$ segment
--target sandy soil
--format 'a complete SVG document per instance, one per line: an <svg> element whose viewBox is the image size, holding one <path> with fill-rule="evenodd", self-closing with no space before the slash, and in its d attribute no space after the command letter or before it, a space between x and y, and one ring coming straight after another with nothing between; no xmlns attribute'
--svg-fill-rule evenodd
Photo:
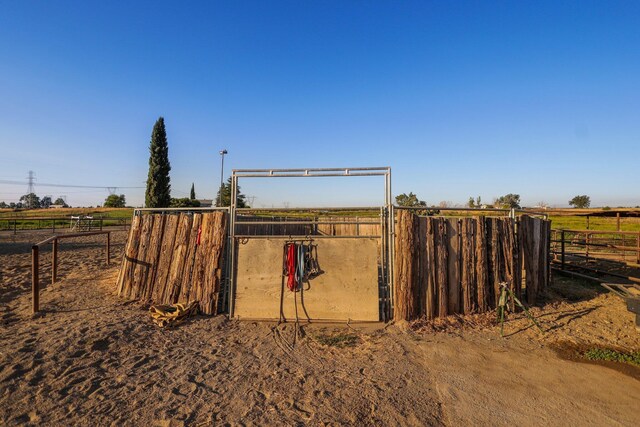
<svg viewBox="0 0 640 427"><path fill-rule="evenodd" d="M639 425L640 382L636 368L620 371L607 366L566 360L568 344L616 347L628 350L640 349L640 335L635 330L632 316L621 300L594 287L556 277L550 303L533 311L547 333L541 334L521 316L510 316L503 339L488 315L447 321L436 324L390 325L305 325L293 347L294 325L230 321L222 317L196 317L175 328L163 330L155 326L142 306L118 299L113 293L118 263L106 268L101 237L89 237L61 246L60 282L43 290L41 298L42 314L30 315L30 244L40 236L20 235L14 240L0 235L0 425L332 425L345 424L372 425ZM125 237L123 232L114 234L114 259L121 257ZM49 282L46 250L42 267L43 282Z"/></svg>

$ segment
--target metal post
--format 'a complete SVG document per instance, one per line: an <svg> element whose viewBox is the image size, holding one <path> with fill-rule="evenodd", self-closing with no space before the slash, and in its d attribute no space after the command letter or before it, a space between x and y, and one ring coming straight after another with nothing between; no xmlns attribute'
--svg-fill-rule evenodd
<svg viewBox="0 0 640 427"><path fill-rule="evenodd" d="M58 255L58 239L54 239L52 248L52 284L55 284L57 277Z"/></svg>
<svg viewBox="0 0 640 427"><path fill-rule="evenodd" d="M32 311L35 315L39 310L39 276L38 278L39 270L39 247L35 244L32 248Z"/></svg>
<svg viewBox="0 0 640 427"><path fill-rule="evenodd" d="M109 265L110 263L110 232L107 233L106 250L106 264Z"/></svg>
<svg viewBox="0 0 640 427"><path fill-rule="evenodd" d="M232 263L234 262L235 252L235 232L237 193L237 182L238 178L235 174L232 174L230 197L231 196L229 213L230 221L229 220L230 234L229 248L230 250L228 260ZM235 304L234 298L235 292L235 282L234 265L232 264L229 271L229 289L226 297L228 300L229 314L229 318L232 318L234 314Z"/></svg>
<svg viewBox="0 0 640 427"><path fill-rule="evenodd" d="M565 231L563 230L561 230L561 264L562 270L565 270Z"/></svg>
<svg viewBox="0 0 640 427"><path fill-rule="evenodd" d="M589 230L590 226L590 218L587 214L586 219L586 229Z"/></svg>
<svg viewBox="0 0 640 427"><path fill-rule="evenodd" d="M17 220L14 219L14 235L17 234Z"/></svg>
<svg viewBox="0 0 640 427"><path fill-rule="evenodd" d="M589 243L590 237L589 233L586 233L585 243L586 255L586 261L588 264L589 258Z"/></svg>
<svg viewBox="0 0 640 427"><path fill-rule="evenodd" d="M104 219L100 218L100 231L104 230L103 229L103 220Z"/></svg>

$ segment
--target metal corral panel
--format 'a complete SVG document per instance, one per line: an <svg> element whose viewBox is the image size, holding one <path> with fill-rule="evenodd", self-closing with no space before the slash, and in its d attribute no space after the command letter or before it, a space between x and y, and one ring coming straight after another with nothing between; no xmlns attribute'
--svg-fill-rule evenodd
<svg viewBox="0 0 640 427"><path fill-rule="evenodd" d="M379 321L378 248L378 238L343 238L341 239L318 239L313 242L317 247L319 265L323 273L304 284L304 290L296 294L299 320L309 320L356 321ZM237 248L237 266L235 304L234 316L241 318L279 320L282 289L283 249L287 238L274 238L272 239L252 239L240 240ZM283 311L288 322L296 318L294 293L287 289L285 284L283 295Z"/></svg>

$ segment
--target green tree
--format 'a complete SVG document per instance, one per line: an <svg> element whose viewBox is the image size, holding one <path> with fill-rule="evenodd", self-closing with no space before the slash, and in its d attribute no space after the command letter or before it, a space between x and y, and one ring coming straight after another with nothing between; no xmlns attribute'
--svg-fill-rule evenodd
<svg viewBox="0 0 640 427"><path fill-rule="evenodd" d="M21 196L19 200L26 209L36 209L40 207L40 202L41 204L40 198L34 193L31 193Z"/></svg>
<svg viewBox="0 0 640 427"><path fill-rule="evenodd" d="M520 195L516 194L509 193L509 194L496 198L495 205L496 207L507 208L511 208L520 209Z"/></svg>
<svg viewBox="0 0 640 427"><path fill-rule="evenodd" d="M191 200L195 200L196 198L195 187L193 182L191 187L190 194L190 198Z"/></svg>
<svg viewBox="0 0 640 427"><path fill-rule="evenodd" d="M110 194L106 199L103 207L121 208L125 207L126 203L124 194L119 195L119 196L115 194Z"/></svg>
<svg viewBox="0 0 640 427"><path fill-rule="evenodd" d="M149 169L145 197L145 207L156 208L168 207L170 204L170 180L169 173L171 169L168 156L168 145L165 126L163 117L160 117L154 125L151 137L150 148Z"/></svg>
<svg viewBox="0 0 640 427"><path fill-rule="evenodd" d="M417 196L411 192L409 194L403 193L395 197L397 206L408 207L426 207L427 205L426 201L419 200Z"/></svg>
<svg viewBox="0 0 640 427"><path fill-rule="evenodd" d="M45 196L41 199L40 206L43 208L50 208L48 207L52 204L52 200L50 196Z"/></svg>
<svg viewBox="0 0 640 427"><path fill-rule="evenodd" d="M55 200L54 204L57 205L62 205L64 207L68 207L68 206L64 199L60 197L59 197Z"/></svg>
<svg viewBox="0 0 640 427"><path fill-rule="evenodd" d="M575 208L589 208L591 203L590 198L588 195L578 195L573 198L569 201L569 205L574 207Z"/></svg>
<svg viewBox="0 0 640 427"><path fill-rule="evenodd" d="M200 201L188 198L184 197L186 198L171 198L170 207L200 207Z"/></svg>
<svg viewBox="0 0 640 427"><path fill-rule="evenodd" d="M475 205L475 201L473 197L470 197L467 204L467 207L472 208L473 208L477 205Z"/></svg>
<svg viewBox="0 0 640 427"><path fill-rule="evenodd" d="M231 185L232 179L230 177L217 193L216 202L216 206L223 207L230 206L231 196ZM246 202L246 196L242 194L240 190L240 185L237 188L237 196L236 203L237 207L242 208L249 207Z"/></svg>

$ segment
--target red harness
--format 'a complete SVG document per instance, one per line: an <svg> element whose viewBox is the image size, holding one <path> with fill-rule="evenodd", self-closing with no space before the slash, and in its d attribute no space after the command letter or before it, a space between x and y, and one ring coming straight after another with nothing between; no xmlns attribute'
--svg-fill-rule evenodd
<svg viewBox="0 0 640 427"><path fill-rule="evenodd" d="M288 277L287 286L290 291L294 291L297 289L296 270L296 245L291 243L287 245L286 252L286 268Z"/></svg>

